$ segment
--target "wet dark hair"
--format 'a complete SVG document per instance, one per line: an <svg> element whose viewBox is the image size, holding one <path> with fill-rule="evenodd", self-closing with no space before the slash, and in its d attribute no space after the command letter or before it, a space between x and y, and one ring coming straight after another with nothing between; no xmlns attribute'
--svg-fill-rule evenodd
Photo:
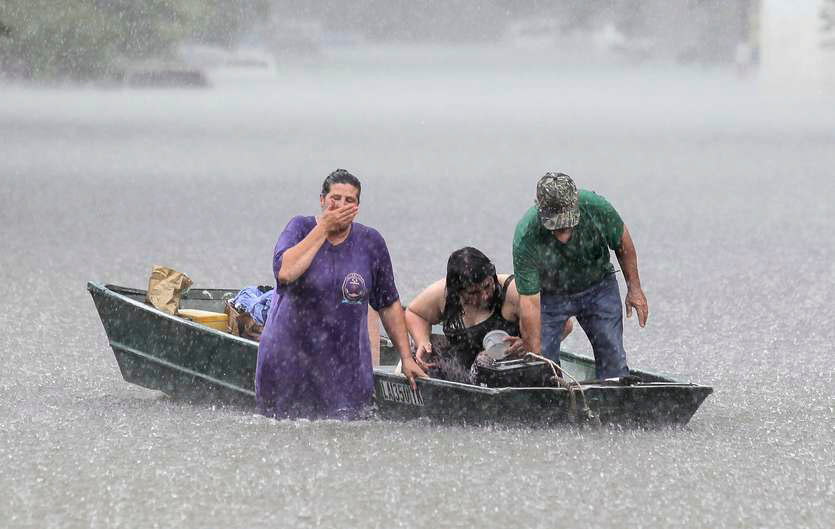
<svg viewBox="0 0 835 529"><path fill-rule="evenodd" d="M358 178L346 170L344 169L338 168L327 176L323 182L321 196L324 197L329 193L332 185L335 184L347 184L351 185L357 189L357 201L359 204L361 191L361 184Z"/></svg>
<svg viewBox="0 0 835 529"><path fill-rule="evenodd" d="M494 288L493 297L490 302L490 309L495 310L497 306L501 306L502 295L495 267L488 257L479 250L472 247L464 247L452 253L448 259L446 281L446 290L445 305L442 317L446 327L455 330L464 328L463 317L463 310L460 299L461 293L466 287L483 282L487 277L492 277L494 281Z"/></svg>

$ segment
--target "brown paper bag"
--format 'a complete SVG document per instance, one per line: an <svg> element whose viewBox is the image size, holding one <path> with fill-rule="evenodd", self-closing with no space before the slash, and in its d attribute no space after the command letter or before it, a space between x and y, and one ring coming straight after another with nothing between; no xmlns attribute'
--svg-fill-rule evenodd
<svg viewBox="0 0 835 529"><path fill-rule="evenodd" d="M175 315L179 308L181 295L192 285L192 280L186 275L171 268L155 265L150 276L148 288L146 296L146 301L158 309L170 314Z"/></svg>

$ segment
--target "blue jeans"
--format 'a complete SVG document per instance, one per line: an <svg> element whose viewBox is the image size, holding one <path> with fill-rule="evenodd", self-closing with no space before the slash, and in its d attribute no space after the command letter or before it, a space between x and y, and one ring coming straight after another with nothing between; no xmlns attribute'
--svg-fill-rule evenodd
<svg viewBox="0 0 835 529"><path fill-rule="evenodd" d="M560 341L563 328L567 319L574 316L587 335L593 347L597 379L625 376L629 374L623 342L623 317L618 283L615 275L610 275L586 290L573 294L541 294L541 323L542 353L546 358L559 363Z"/></svg>

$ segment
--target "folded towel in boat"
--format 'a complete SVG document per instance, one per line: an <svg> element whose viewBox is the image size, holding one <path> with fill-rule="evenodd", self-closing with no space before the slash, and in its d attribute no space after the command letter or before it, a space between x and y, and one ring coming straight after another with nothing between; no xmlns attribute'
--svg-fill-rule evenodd
<svg viewBox="0 0 835 529"><path fill-rule="evenodd" d="M274 299L275 291L272 287L260 286L250 286L242 289L232 300L232 304L236 310L245 312L251 315L256 322L261 326L265 325L269 309Z"/></svg>

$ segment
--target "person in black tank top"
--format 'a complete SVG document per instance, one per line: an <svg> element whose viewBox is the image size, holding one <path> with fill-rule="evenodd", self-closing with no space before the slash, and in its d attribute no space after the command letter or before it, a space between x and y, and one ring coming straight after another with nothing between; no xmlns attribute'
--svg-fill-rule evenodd
<svg viewBox="0 0 835 529"><path fill-rule="evenodd" d="M483 341L486 334L494 330L502 330L512 337L520 336L518 321L505 319L502 314L502 309L507 294L507 290L513 279L512 275L508 276L498 289L498 278L495 272L484 281L492 284L493 295L489 307L492 311L486 319L469 327L464 326L462 315L453 316L449 319L443 320L443 331L448 343L447 354L441 354L440 365L435 367L448 375L450 370L458 371L462 370L471 371L478 354L483 351ZM453 365L445 365L451 361ZM460 374L453 378L461 378Z"/></svg>
<svg viewBox="0 0 835 529"><path fill-rule="evenodd" d="M485 355L479 356L483 349L482 343L485 335L492 330L503 330L509 334L508 344L511 352L522 353L524 348L519 329L519 298L513 275L497 274L494 266L488 257L475 248L465 247L452 253L448 260L446 277L429 286L415 298L406 310L407 327L416 347L415 356L418 363L431 377L473 384L478 382L478 365L492 361ZM430 334L433 324L442 324L443 336ZM572 325L569 320L563 334L570 332Z"/></svg>

